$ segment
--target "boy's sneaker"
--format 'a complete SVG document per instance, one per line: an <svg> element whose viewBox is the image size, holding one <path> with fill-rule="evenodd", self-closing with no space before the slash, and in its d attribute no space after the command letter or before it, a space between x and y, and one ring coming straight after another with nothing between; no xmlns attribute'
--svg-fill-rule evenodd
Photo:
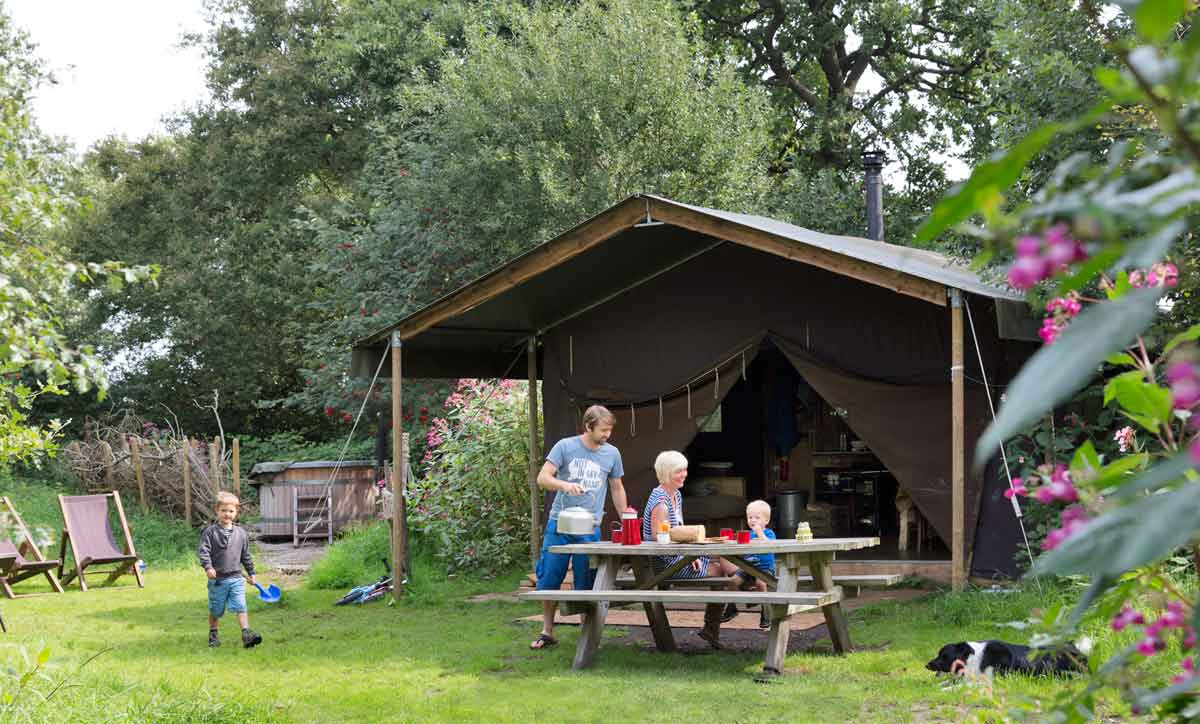
<svg viewBox="0 0 1200 724"><path fill-rule="evenodd" d="M731 621L733 619L738 615L736 605L732 603L728 603L724 608L720 619L722 623Z"/></svg>
<svg viewBox="0 0 1200 724"><path fill-rule="evenodd" d="M208 641L208 647L219 647L220 643L217 630L210 630Z"/></svg>
<svg viewBox="0 0 1200 724"><path fill-rule="evenodd" d="M771 620L769 608L767 606L763 606L760 613L759 624L759 629L770 629L771 625Z"/></svg>
<svg viewBox="0 0 1200 724"><path fill-rule="evenodd" d="M261 643L263 639L259 634L249 629L245 629L242 633L242 640L245 648L251 648Z"/></svg>

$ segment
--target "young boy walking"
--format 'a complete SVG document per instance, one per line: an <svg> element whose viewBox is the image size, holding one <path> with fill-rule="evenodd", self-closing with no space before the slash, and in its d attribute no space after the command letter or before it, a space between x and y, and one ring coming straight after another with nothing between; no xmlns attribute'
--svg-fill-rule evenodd
<svg viewBox="0 0 1200 724"><path fill-rule="evenodd" d="M198 551L199 560L208 577L209 624L209 647L220 646L218 632L219 620L227 609L236 614L240 626L243 645L248 649L262 642L262 637L249 628L245 597L245 588L242 573L243 567L251 583L256 583L253 561L249 552L249 540L246 531L235 523L240 503L238 498L230 492L224 491L217 494L216 507L217 521L205 528L201 535Z"/></svg>

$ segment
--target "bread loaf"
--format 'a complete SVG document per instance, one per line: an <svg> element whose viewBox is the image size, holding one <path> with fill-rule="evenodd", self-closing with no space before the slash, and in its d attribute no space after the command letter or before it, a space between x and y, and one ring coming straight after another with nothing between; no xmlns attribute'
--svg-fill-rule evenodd
<svg viewBox="0 0 1200 724"><path fill-rule="evenodd" d="M673 527L670 531L670 538L672 542L681 543L693 543L703 541L706 537L705 525L685 525Z"/></svg>

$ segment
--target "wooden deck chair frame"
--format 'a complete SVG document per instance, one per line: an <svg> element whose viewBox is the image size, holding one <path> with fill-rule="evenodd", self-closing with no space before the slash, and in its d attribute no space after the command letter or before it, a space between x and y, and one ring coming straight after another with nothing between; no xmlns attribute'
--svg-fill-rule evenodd
<svg viewBox="0 0 1200 724"><path fill-rule="evenodd" d="M111 584L122 575L131 573L135 576L138 587L144 587L143 576L137 565L138 558L118 490L102 494L112 498L123 532L125 544L124 555L117 560L108 559L99 563L93 563L91 558L80 558L71 531L75 524L70 518L66 502L67 497L81 497L58 495L64 526L60 546L59 576L63 585L68 585L74 577L78 577L81 591L88 591L84 570L95 565L116 564L105 581L105 585ZM70 545L75 570L64 572L66 547Z"/></svg>
<svg viewBox="0 0 1200 724"><path fill-rule="evenodd" d="M27 559L26 564L16 568L16 558L6 559L0 567L0 588L6 597L11 599L17 597L10 585L43 573L54 592L63 593L64 589L54 574L54 568L60 567L60 561L47 560L39 549L24 522L10 499L6 496L0 496L0 503L14 522L22 537L22 542L18 548L18 554Z"/></svg>

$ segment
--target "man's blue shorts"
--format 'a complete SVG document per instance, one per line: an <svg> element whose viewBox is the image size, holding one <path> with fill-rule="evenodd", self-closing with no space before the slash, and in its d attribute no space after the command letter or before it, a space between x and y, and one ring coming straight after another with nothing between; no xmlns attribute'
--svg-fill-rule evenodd
<svg viewBox="0 0 1200 724"><path fill-rule="evenodd" d="M208 589L209 611L215 617L220 618L227 609L233 613L246 613L246 605L244 580L241 575L208 580Z"/></svg>
<svg viewBox="0 0 1200 724"><path fill-rule="evenodd" d="M536 590L555 590L560 587L565 577L569 561L573 572L573 587L577 590L591 590L594 581L595 569L589 568L588 555L571 555L551 553L547 550L550 546L580 543L596 542L600 540L599 527L590 534L582 535L558 534L556 527L557 520L550 520L545 531L541 552L535 571L537 578Z"/></svg>

